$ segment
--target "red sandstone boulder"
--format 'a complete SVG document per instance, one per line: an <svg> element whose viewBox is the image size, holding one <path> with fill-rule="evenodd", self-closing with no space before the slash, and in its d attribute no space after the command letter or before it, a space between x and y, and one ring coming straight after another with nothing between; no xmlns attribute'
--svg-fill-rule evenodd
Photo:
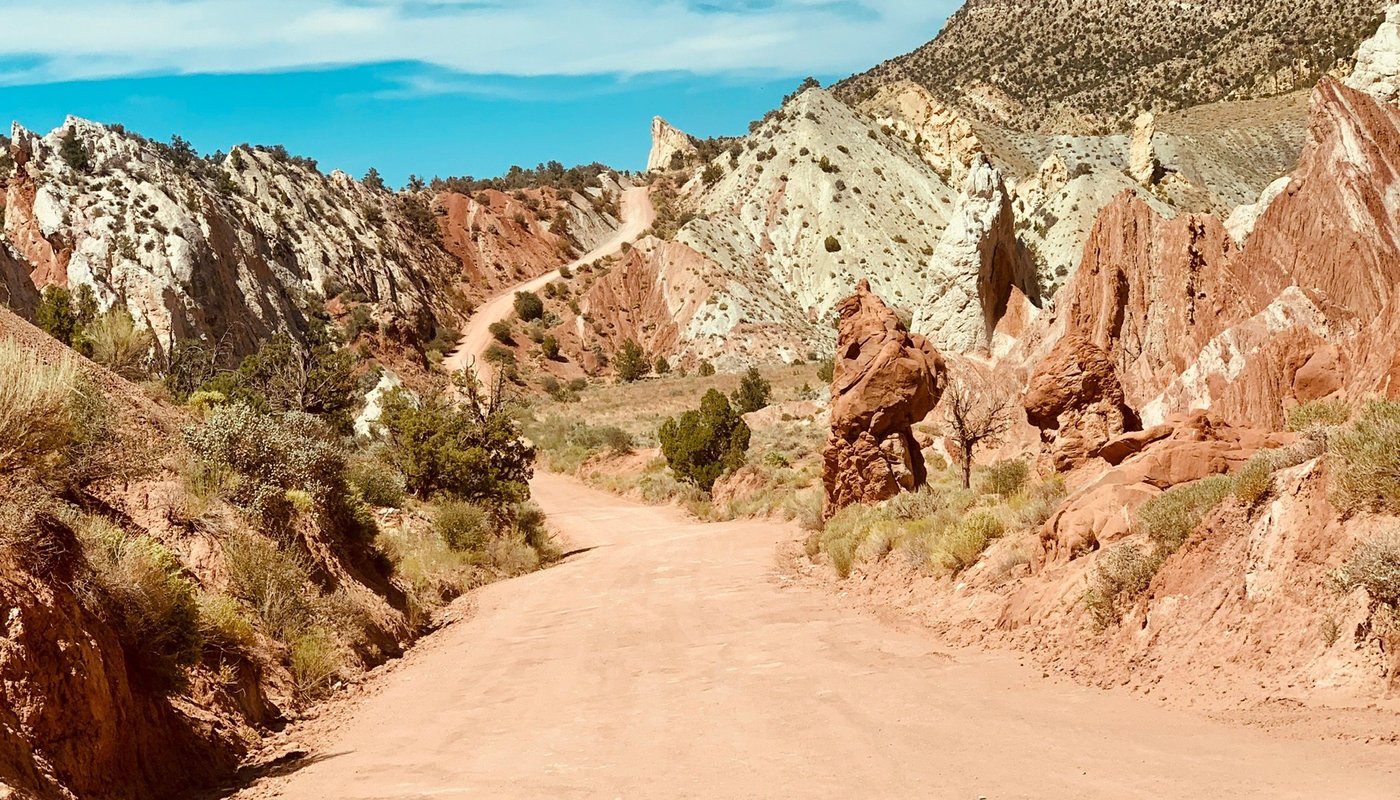
<svg viewBox="0 0 1400 800"><path fill-rule="evenodd" d="M838 303L839 328L831 396L831 432L824 450L825 515L829 517L843 507L856 503L875 503L924 484L927 476L920 448L911 429L935 408L944 390L946 367L940 354L924 337L909 333L895 315L862 279L855 294Z"/></svg>
<svg viewBox="0 0 1400 800"><path fill-rule="evenodd" d="M1088 460L1112 438L1141 427L1136 414L1126 403L1115 367L1107 353L1082 336L1072 332L1060 340L1033 374L1023 402L1029 422L1041 430L1042 448L1056 471L1068 470Z"/></svg>
<svg viewBox="0 0 1400 800"><path fill-rule="evenodd" d="M1235 473L1260 449L1283 447L1297 440L1293 434L1270 434L1232 426L1210 412L1197 411L1175 417L1148 431L1127 433L1110 441L1099 452L1116 467L1072 495L1040 530L1041 563L1065 562L1129 535L1137 506L1166 489L1214 475Z"/></svg>

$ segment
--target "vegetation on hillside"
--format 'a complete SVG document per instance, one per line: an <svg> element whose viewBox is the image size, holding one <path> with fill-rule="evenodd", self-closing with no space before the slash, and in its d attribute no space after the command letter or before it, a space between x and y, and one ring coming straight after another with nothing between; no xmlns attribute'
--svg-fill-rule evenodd
<svg viewBox="0 0 1400 800"><path fill-rule="evenodd" d="M862 98L885 84L906 79L922 85L936 96L989 121L1028 131L1082 119L1097 131L1120 129L1137 109L1172 110L1221 100L1263 97L1311 86L1327 71L1352 55L1361 41L1374 33L1381 20L1376 0L1318 0L1301 4L1292 0L1226 0L1212 4L1209 13L1182 13L1175 0L970 0L953 15L934 41L836 85L837 94L847 100ZM963 102L969 94L990 98L988 103Z"/></svg>

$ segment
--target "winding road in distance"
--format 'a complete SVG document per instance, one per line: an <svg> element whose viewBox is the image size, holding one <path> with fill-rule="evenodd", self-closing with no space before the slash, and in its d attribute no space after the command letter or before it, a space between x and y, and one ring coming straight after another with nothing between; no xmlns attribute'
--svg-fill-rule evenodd
<svg viewBox="0 0 1400 800"><path fill-rule="evenodd" d="M496 321L507 319L513 314L514 295L518 292L536 292L560 277L560 269L511 287L480 306L471 316L455 350L445 359L444 364L449 371L463 370L474 364L484 385L490 385L491 366L483 356L494 340L488 327ZM566 265L570 270L620 251L623 245L635 240L652 225L656 214L645 186L625 190L620 200L621 225L611 237L587 253Z"/></svg>

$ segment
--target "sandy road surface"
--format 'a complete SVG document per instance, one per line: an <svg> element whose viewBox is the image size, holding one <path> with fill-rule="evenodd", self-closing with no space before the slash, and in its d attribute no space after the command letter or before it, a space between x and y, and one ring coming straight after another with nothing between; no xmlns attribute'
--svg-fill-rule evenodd
<svg viewBox="0 0 1400 800"><path fill-rule="evenodd" d="M482 305L471 316L456 349L446 358L444 365L450 371L461 370L475 363L484 383L489 383L490 365L485 362L484 354L494 340L488 328L492 323L509 317L512 312L515 292L538 291L560 276L560 271L556 270L510 288ZM654 222L655 214L646 187L635 187L624 191L620 201L622 224L614 235L594 249L567 265L570 269L620 251L622 245L636 239Z"/></svg>
<svg viewBox="0 0 1400 800"><path fill-rule="evenodd" d="M484 589L476 616L432 635L320 737L308 767L254 788L257 795L296 798L667 798L671 797L1168 798L1393 798L1400 794L1400 750L1394 746L1275 739L1258 729L1237 729L1129 696L1046 681L1008 656L941 652L923 633L899 631L836 605L816 591L786 585L775 565L775 545L796 532L772 523L695 524L674 509L643 506L544 474L535 480L535 496L576 547L592 547L554 568Z"/></svg>

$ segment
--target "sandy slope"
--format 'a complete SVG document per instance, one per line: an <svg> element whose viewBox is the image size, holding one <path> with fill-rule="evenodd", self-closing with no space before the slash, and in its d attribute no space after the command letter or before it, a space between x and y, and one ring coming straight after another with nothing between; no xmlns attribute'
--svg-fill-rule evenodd
<svg viewBox="0 0 1400 800"><path fill-rule="evenodd" d="M484 354L494 340L488 328L492 323L509 317L513 312L513 300L516 292L538 291L560 276L560 271L556 270L510 288L480 306L471 317L455 351L446 358L444 365L449 371L462 370L475 363L484 382L490 375L490 365L485 362ZM655 213L646 187L635 187L624 191L621 201L622 224L613 236L594 249L567 265L570 269L620 251L622 245L638 238L654 221Z"/></svg>
<svg viewBox="0 0 1400 800"><path fill-rule="evenodd" d="M1393 797L1400 782L1400 761L1393 746L1277 739L1260 730L1231 727L1131 696L1046 681L1008 656L943 652L925 634L894 629L780 579L774 556L778 543L797 537L793 529L767 522L695 523L674 509L640 505L544 474L535 480L535 496L575 547L592 547L550 570L488 587L479 594L479 613L436 634L371 686L363 699L322 724L306 767L248 790L248 795L296 798L631 797L1242 798Z"/></svg>

